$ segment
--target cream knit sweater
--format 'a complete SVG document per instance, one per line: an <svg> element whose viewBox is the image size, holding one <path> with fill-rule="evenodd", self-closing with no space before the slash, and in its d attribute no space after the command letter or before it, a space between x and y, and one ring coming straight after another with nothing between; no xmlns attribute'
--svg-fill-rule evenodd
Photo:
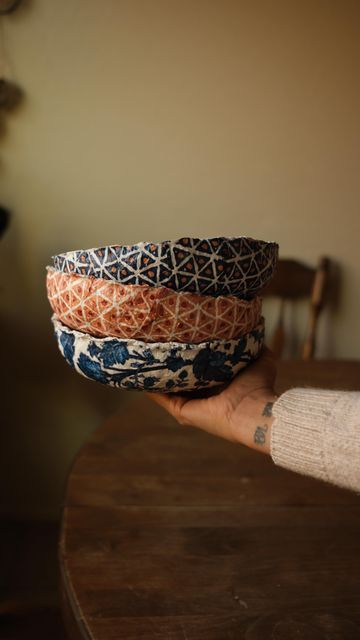
<svg viewBox="0 0 360 640"><path fill-rule="evenodd" d="M360 392L347 392L311 389L307 388L296 388L286 392L278 398L273 407L274 420L271 433L271 456L276 464L300 473L318 478L355 491L360 491Z"/></svg>

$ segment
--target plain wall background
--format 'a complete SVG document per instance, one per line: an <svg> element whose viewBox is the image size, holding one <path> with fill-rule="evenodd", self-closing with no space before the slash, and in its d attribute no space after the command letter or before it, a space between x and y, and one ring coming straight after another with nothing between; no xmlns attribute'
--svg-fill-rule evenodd
<svg viewBox="0 0 360 640"><path fill-rule="evenodd" d="M4 464L12 485L7 508L30 509L36 505L39 513L51 512L60 495L66 468L77 446L105 414L126 403L124 394L100 390L102 407L91 405L92 386L64 368L51 337L50 314L44 291L44 268L51 254L67 249L177 237L183 235L246 235L279 241L282 256L293 256L314 264L320 254L327 254L339 264L342 273L340 305L323 319L319 356L359 358L358 321L360 310L359 212L360 124L360 6L357 0L279 0L109 0L101 3L96 0L26 0L16 13L2 18L2 72L23 87L26 98L17 112L6 118L6 132L1 137L0 200L13 211L12 225L0 246L1 320L9 333L8 350L12 364L2 368L8 407ZM52 374L47 373L44 352L50 355ZM267 319L270 326L273 316L270 307ZM32 478L25 491L24 477ZM31 425L23 423L24 411Z"/></svg>

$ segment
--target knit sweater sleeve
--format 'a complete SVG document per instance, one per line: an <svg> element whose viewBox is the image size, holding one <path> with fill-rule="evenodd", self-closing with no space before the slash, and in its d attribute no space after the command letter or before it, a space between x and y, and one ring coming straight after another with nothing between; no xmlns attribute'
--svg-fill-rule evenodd
<svg viewBox="0 0 360 640"><path fill-rule="evenodd" d="M300 473L318 478L355 491L360 491L360 392L349 392L322 390L303 388L296 388L286 392L278 398L273 407L274 420L271 435L271 456L276 464Z"/></svg>

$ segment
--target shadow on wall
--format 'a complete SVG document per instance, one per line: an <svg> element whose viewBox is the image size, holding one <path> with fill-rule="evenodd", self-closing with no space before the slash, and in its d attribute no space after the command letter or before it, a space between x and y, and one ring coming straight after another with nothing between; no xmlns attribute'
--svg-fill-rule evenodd
<svg viewBox="0 0 360 640"><path fill-rule="evenodd" d="M24 269L21 264L17 242L16 224L12 226L0 243L1 264L0 303L6 298L6 314L3 303L0 318L2 366L1 371L1 406L0 493L1 515L16 517L57 517L62 499L67 470L76 452L90 432L102 422L105 417L115 412L127 403L127 394L86 380L73 372L61 357L53 335L49 309L48 313L49 321L45 326L31 314L31 306L22 287L25 277ZM7 282L6 271L12 270L10 287ZM44 294L45 298L45 277L44 273Z"/></svg>

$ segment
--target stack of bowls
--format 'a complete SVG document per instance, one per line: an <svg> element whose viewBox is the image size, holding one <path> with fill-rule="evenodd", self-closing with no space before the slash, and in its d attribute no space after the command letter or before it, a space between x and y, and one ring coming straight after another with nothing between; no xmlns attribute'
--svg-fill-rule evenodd
<svg viewBox="0 0 360 640"><path fill-rule="evenodd" d="M244 237L232 238L217 237L204 239L185 237L177 240L154 243L143 242L130 246L113 246L67 252L53 257L53 266L47 268L47 293L54 314L53 322L60 351L71 366L84 376L108 385L129 389L170 392L188 391L210 387L228 382L237 372L258 357L263 345L264 329L259 293L271 278L276 267L278 244Z"/></svg>

